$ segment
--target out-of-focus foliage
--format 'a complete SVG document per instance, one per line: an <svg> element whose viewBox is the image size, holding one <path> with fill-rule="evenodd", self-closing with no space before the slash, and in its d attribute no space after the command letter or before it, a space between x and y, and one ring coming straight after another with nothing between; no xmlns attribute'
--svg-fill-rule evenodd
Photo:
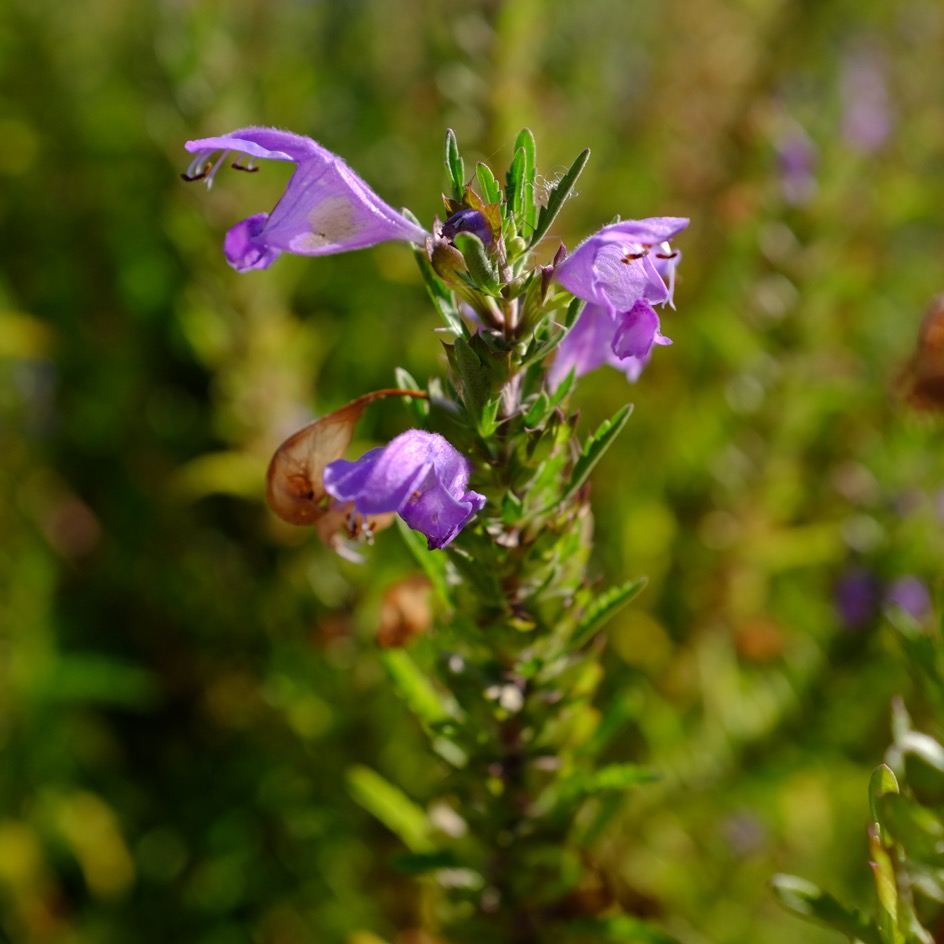
<svg viewBox="0 0 944 944"><path fill-rule="evenodd" d="M895 700L892 721L893 742L886 755L887 762L874 769L869 787L869 858L875 884L875 903L871 917L842 905L832 896L803 879L781 875L774 878L774 888L785 905L802 916L825 924L864 944L933 944L940 937L944 904L944 748L938 739L914 729L910 715L900 700ZM939 631L929 632L900 609L896 613L907 663L914 671L928 703L936 710L935 729L940 732L940 709L944 695L944 649Z"/></svg>
<svg viewBox="0 0 944 944"><path fill-rule="evenodd" d="M397 245L326 259L281 258L269 271L238 276L225 265L219 243L229 224L276 201L285 173L221 174L212 193L180 181L184 139L265 123L309 134L344 157L394 205L407 204L426 225L441 207L443 129L454 126L466 156L490 159L526 124L536 133L544 178L553 180L585 146L594 154L552 234L573 242L614 216L689 215L677 308L662 321L675 346L661 349L635 389L605 370L581 385L588 431L632 397L637 409L594 475L598 572L612 584L646 573L648 590L609 624L607 672L598 706L613 733L606 761L642 763L664 770L663 782L635 790L599 837L594 868L629 912L654 918L685 944L835 940L778 909L766 883L775 871L796 873L869 910L866 778L888 739L887 702L911 686L881 608L909 576L927 584L941 569L944 461L939 420L908 411L897 391L925 306L944 286L944 72L939 68L944 16L937 0L754 3L744 0L437 2L290 0L251 3L10 0L0 8L0 534L0 929L12 942L372 943L424 925L425 888L397 870L404 844L361 807L366 765L420 809L434 789L422 734L391 691L373 640L386 590L415 569L394 530L381 534L365 568L341 562L312 538L275 521L262 504L265 465L276 444L310 417L391 382L395 363L423 382L442 365L436 325L408 251ZM364 418L361 447L390 438L412 421L393 403Z"/></svg>

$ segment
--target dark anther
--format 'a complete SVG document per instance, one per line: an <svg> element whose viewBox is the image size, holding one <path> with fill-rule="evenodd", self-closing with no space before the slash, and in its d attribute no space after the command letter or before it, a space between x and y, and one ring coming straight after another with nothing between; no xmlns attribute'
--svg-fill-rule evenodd
<svg viewBox="0 0 944 944"><path fill-rule="evenodd" d="M642 251L635 253L626 253L624 257L620 260L625 264L629 264L633 261L645 257L648 253L648 249L643 249Z"/></svg>
<svg viewBox="0 0 944 944"><path fill-rule="evenodd" d="M257 166L249 166L241 165L238 161L234 161L231 166L235 170L251 173L257 172L260 168Z"/></svg>
<svg viewBox="0 0 944 944"><path fill-rule="evenodd" d="M676 258L679 256L679 252L680 251L676 250L668 254L655 254L657 259L666 260L671 260Z"/></svg>
<svg viewBox="0 0 944 944"><path fill-rule="evenodd" d="M212 162L207 162L202 170L196 174L190 174L185 172L180 175L183 180L187 182L193 182L205 179L212 167Z"/></svg>

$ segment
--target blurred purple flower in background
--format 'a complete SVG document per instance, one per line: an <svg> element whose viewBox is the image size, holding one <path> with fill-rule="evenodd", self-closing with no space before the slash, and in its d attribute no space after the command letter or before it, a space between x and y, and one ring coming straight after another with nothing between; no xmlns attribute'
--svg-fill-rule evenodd
<svg viewBox="0 0 944 944"><path fill-rule="evenodd" d="M858 47L846 56L843 63L840 80L840 93L842 104L841 135L850 146L862 153L869 154L878 151L891 134L893 124L885 75L885 62L879 52L870 46L863 45Z"/></svg>
<svg viewBox="0 0 944 944"><path fill-rule="evenodd" d="M815 172L818 161L818 148L807 132L795 121L787 119L774 142L777 153L779 175L781 190L786 201L794 206L808 202L816 192L817 186Z"/></svg>
<svg viewBox="0 0 944 944"><path fill-rule="evenodd" d="M834 593L835 603L844 626L848 631L857 631L865 628L877 615L881 599L881 589L880 582L874 574L862 567L855 567L844 572L836 582Z"/></svg>
<svg viewBox="0 0 944 944"><path fill-rule="evenodd" d="M485 504L485 496L467 489L470 470L468 461L440 435L420 430L409 430L393 439L387 446L370 450L356 461L337 460L325 467L323 479L326 492L340 502L353 502L356 512L366 516L396 511L409 526L425 535L430 549L444 548Z"/></svg>
<svg viewBox="0 0 944 944"><path fill-rule="evenodd" d="M630 381L636 380L647 362L654 346L672 343L661 334L659 318L652 305L672 303L675 272L681 254L670 248L669 241L689 224L687 219L667 217L625 221L607 226L581 243L573 253L557 265L555 273L562 285L576 297L588 303L574 326L561 344L548 376L550 385L557 386L573 369L578 377L607 363L622 371Z"/></svg>
<svg viewBox="0 0 944 944"><path fill-rule="evenodd" d="M888 589L885 598L886 604L898 606L916 620L920 620L931 611L931 597L927 585L919 579L911 575L906 575L895 580Z"/></svg>
<svg viewBox="0 0 944 944"><path fill-rule="evenodd" d="M266 268L283 252L316 256L353 250L392 240L423 243L428 235L423 229L385 203L339 158L309 138L273 128L247 128L224 135L186 142L185 148L196 155L184 177L188 180L207 180L208 187L230 152L249 157L247 165L233 164L236 169L256 170L253 159L267 159L291 162L297 165L283 195L270 214L260 213L241 221L228 232L224 244L225 257L238 272Z"/></svg>

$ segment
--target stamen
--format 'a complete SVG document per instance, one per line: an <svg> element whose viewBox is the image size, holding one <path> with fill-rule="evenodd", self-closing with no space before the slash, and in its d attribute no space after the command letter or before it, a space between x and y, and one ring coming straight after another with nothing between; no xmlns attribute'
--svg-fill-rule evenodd
<svg viewBox="0 0 944 944"><path fill-rule="evenodd" d="M180 174L182 179L187 182L193 182L205 179L212 166L211 162L207 162L203 168L198 173L193 173L193 163L188 171Z"/></svg>
<svg viewBox="0 0 944 944"><path fill-rule="evenodd" d="M677 250L667 254L663 253L659 253L655 254L655 257L662 260L671 260L677 258L681 253Z"/></svg>
<svg viewBox="0 0 944 944"><path fill-rule="evenodd" d="M630 264L634 261L648 255L648 247L647 247L638 252L627 252L620 261L624 264Z"/></svg>
<svg viewBox="0 0 944 944"><path fill-rule="evenodd" d="M257 172L260 168L252 165L251 159L246 166L239 163L238 159L231 164L232 169L249 173Z"/></svg>
<svg viewBox="0 0 944 944"><path fill-rule="evenodd" d="M208 190L212 185L213 181L216 174L228 155L229 151L223 151L215 163L206 175L207 186Z"/></svg>

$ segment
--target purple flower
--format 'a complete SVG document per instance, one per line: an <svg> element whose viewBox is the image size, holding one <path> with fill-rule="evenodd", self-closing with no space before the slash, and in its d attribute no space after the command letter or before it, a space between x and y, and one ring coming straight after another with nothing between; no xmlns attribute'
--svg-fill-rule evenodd
<svg viewBox="0 0 944 944"><path fill-rule="evenodd" d="M655 345L671 344L670 340L661 334L659 318L653 306L672 302L675 270L681 255L670 247L669 240L685 228L689 221L683 218L664 217L621 222L607 226L580 244L572 254L557 265L555 273L562 285L575 296L588 303L576 324L561 344L549 374L550 386L557 386L572 369L580 376L605 363L624 372L630 381L636 380L647 362Z"/></svg>
<svg viewBox="0 0 944 944"><path fill-rule="evenodd" d="M843 107L841 126L842 137L853 148L864 154L876 153L891 134L893 122L885 74L886 68L884 61L878 50L864 45L846 56L841 73L841 95Z"/></svg>
<svg viewBox="0 0 944 944"><path fill-rule="evenodd" d="M186 142L185 148L196 155L184 177L188 180L206 179L208 186L230 152L248 157L248 164L233 163L236 169L257 170L252 161L258 158L286 161L296 164L296 168L282 197L270 214L260 213L241 221L228 232L224 244L225 257L237 271L266 268L283 252L317 256L368 247L391 239L423 243L428 235L423 229L385 203L339 158L309 138L272 128L246 128L226 135Z"/></svg>
<svg viewBox="0 0 944 944"><path fill-rule="evenodd" d="M410 430L393 439L387 446L370 450L357 461L336 460L324 469L323 483L327 493L340 502L353 502L355 511L365 516L397 511L409 526L425 535L430 549L444 548L485 504L485 496L467 489L470 470L468 461L440 435L419 430Z"/></svg>
<svg viewBox="0 0 944 944"><path fill-rule="evenodd" d="M809 202L817 191L817 180L815 175L819 154L817 146L807 132L797 123L790 120L786 120L774 143L777 153L780 186L785 200L790 204L798 206Z"/></svg>
<svg viewBox="0 0 944 944"><path fill-rule="evenodd" d="M896 579L889 588L886 594L886 604L897 605L916 620L920 620L931 611L931 597L926 584L915 576L907 575Z"/></svg>
<svg viewBox="0 0 944 944"><path fill-rule="evenodd" d="M836 583L834 590L835 603L845 628L853 632L863 629L875 618L880 603L881 591L880 583L873 573L863 568L856 567L845 570Z"/></svg>

